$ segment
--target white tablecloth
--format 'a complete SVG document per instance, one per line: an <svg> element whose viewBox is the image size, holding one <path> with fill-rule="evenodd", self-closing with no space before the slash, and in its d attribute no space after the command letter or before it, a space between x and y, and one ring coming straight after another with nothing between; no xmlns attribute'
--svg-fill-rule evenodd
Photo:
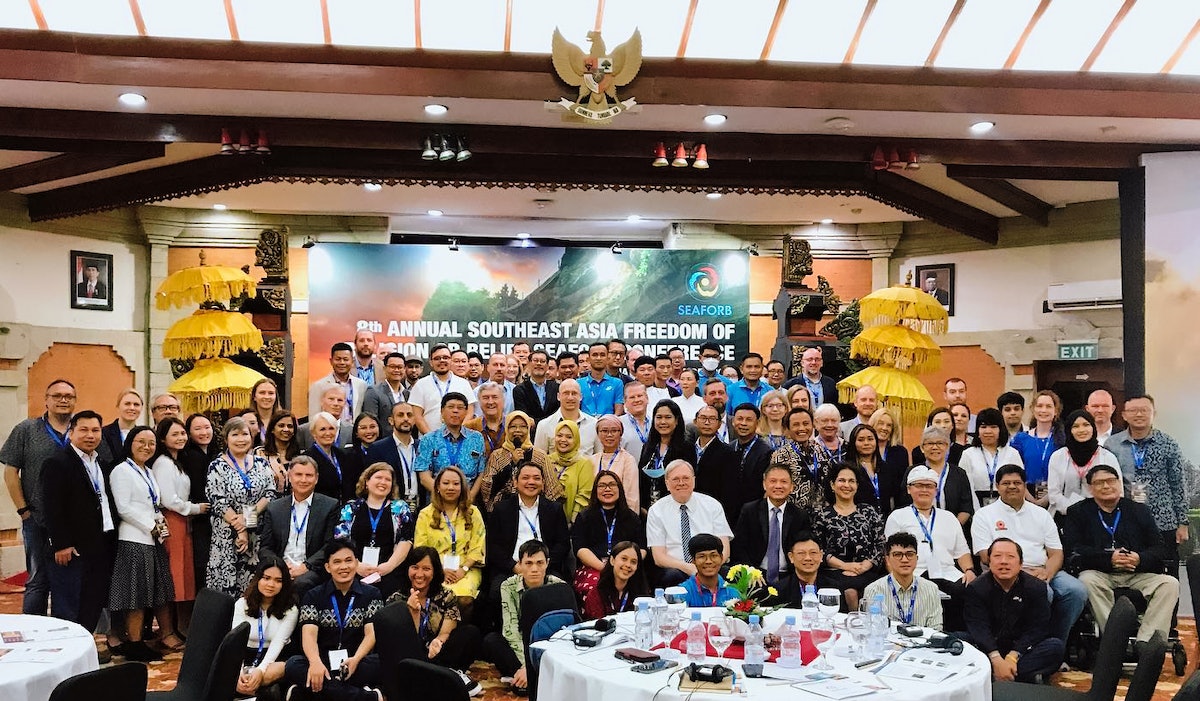
<svg viewBox="0 0 1200 701"><path fill-rule="evenodd" d="M46 701L59 682L74 675L98 669L98 660L93 636L78 625L64 620L44 616L2 614L0 618L0 632L7 633L17 631L32 638L40 631L56 630L53 640L13 643L0 642L0 648L11 651L0 657L0 698L4 701ZM9 662L3 658L40 650L58 650L45 653L53 662ZM63 634L55 629L65 629L66 638L56 637Z"/></svg>
<svg viewBox="0 0 1200 701"><path fill-rule="evenodd" d="M631 671L628 664L613 658L614 648L632 646L632 612L618 616L618 634L606 637L604 647L576 650L568 637L561 634L551 641L535 644L545 651L540 662L539 699L578 700L661 701L665 699L685 699L689 694L678 690L678 675L670 676L686 665L686 660L679 660L681 666L651 674L642 674ZM963 660L974 664L973 668L936 684L887 678L883 681L893 690L857 698L866 699L903 699L907 701L991 701L990 663L983 653L968 645L963 654ZM743 679L748 697L759 699L793 699L828 700L774 679ZM852 659L835 654L832 649L827 658L837 672L869 682L878 680L869 674L855 670ZM771 632L784 622L785 611L777 611L767 617L765 629ZM741 660L720 660L708 658L707 663L721 663L733 669L741 680ZM693 698L716 698L715 693L703 693ZM699 609L707 614L718 609ZM620 637L628 639L618 643Z"/></svg>

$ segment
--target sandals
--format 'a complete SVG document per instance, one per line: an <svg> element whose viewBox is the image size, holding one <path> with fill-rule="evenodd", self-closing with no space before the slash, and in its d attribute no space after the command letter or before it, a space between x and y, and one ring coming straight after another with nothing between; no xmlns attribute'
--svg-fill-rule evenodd
<svg viewBox="0 0 1200 701"><path fill-rule="evenodd" d="M186 641L176 633L170 633L162 638L159 642L160 646L165 650L172 652L178 652L183 650L186 645ZM173 639L177 642L173 644L167 642Z"/></svg>

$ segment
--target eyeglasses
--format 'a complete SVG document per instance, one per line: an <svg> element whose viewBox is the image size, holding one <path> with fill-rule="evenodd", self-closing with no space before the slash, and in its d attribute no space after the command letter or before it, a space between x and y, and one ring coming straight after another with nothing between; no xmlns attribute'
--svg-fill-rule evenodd
<svg viewBox="0 0 1200 701"><path fill-rule="evenodd" d="M1148 408L1142 407L1140 408L1128 408L1123 410L1123 413L1133 415L1145 415L1149 414L1151 410Z"/></svg>
<svg viewBox="0 0 1200 701"><path fill-rule="evenodd" d="M717 421L719 417L706 415L701 415L697 414L694 418L694 421Z"/></svg>
<svg viewBox="0 0 1200 701"><path fill-rule="evenodd" d="M913 551L893 551L887 555L898 560L908 560L917 558L917 552Z"/></svg>
<svg viewBox="0 0 1200 701"><path fill-rule="evenodd" d="M152 411L165 411L170 410L179 411L181 407L177 404L160 404L152 407Z"/></svg>
<svg viewBox="0 0 1200 701"><path fill-rule="evenodd" d="M943 442L939 441L937 442L927 442L921 443L922 447L941 447L946 448L950 444L947 442Z"/></svg>
<svg viewBox="0 0 1200 701"><path fill-rule="evenodd" d="M619 485L609 483L598 484L597 489L598 491L617 490Z"/></svg>
<svg viewBox="0 0 1200 701"><path fill-rule="evenodd" d="M77 397L75 394L48 394L47 398L54 401L75 401Z"/></svg>

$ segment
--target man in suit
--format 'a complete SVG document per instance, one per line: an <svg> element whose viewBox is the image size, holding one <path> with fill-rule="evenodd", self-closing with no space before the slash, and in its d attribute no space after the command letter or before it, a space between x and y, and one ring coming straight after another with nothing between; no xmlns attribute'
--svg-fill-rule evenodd
<svg viewBox="0 0 1200 701"><path fill-rule="evenodd" d="M76 290L76 298L89 299L108 300L108 293L106 284L99 280L100 274L98 264L92 261L86 261L84 269L84 281L77 283Z"/></svg>
<svg viewBox="0 0 1200 701"><path fill-rule="evenodd" d="M538 423L559 409L558 395L558 382L547 378L549 357L545 350L538 349L529 353L527 366L528 377L513 389L513 403L516 410L526 413ZM531 432L535 431L533 426Z"/></svg>
<svg viewBox="0 0 1200 701"><path fill-rule="evenodd" d="M824 403L837 403L838 394L835 381L830 377L823 375L821 371L823 367L823 352L821 348L814 347L804 350L801 360L802 374L787 381L784 385L785 390L801 383L809 390L811 397L811 407L815 408Z"/></svg>
<svg viewBox="0 0 1200 701"><path fill-rule="evenodd" d="M537 540L544 542L549 551L549 573L567 579L568 527L563 506L544 497L544 476L540 467L532 463L523 463L516 474L516 494L499 501L488 518L486 540L486 564L491 584L491 602L497 602L501 583L513 574L519 574L519 549L526 541Z"/></svg>
<svg viewBox="0 0 1200 701"><path fill-rule="evenodd" d="M90 632L96 629L100 613L107 603L116 534L117 514L97 450L102 440L102 419L95 411L85 410L74 414L69 425L69 444L48 458L43 465L41 479L43 517L49 537L53 561L49 568L52 616L77 623Z"/></svg>
<svg viewBox="0 0 1200 701"><path fill-rule="evenodd" d="M948 291L939 287L936 275L932 274L927 274L922 281L923 290L935 298L939 304L948 305L949 301Z"/></svg>
<svg viewBox="0 0 1200 701"><path fill-rule="evenodd" d="M773 451L769 443L757 435L756 430L761 412L751 403L743 403L735 409L732 423L734 435L730 443L734 456L722 474L721 492L717 499L723 504L728 522L735 523L743 504L763 497L762 479L770 463Z"/></svg>
<svg viewBox="0 0 1200 701"><path fill-rule="evenodd" d="M722 408L706 405L697 411L693 426L697 458L696 471L696 490L719 500L724 486L724 476L727 471L732 469L737 457L727 443L721 440L718 431L725 427L725 414ZM715 386L725 387L719 381L711 380Z"/></svg>
<svg viewBox="0 0 1200 701"><path fill-rule="evenodd" d="M324 545L331 539L339 517L339 506L336 500L323 494L315 493L318 471L315 461L307 456L301 455L292 459L288 471L291 493L271 501L261 516L259 550L281 557L287 564L294 584L297 598L302 600L306 592L322 583L326 579Z"/></svg>
<svg viewBox="0 0 1200 701"><path fill-rule="evenodd" d="M787 551L799 532L811 530L811 517L789 501L793 486L792 474L786 465L771 464L763 475L764 498L746 503L742 508L737 520L731 545L731 562L760 567L768 583L774 585L788 568Z"/></svg>
<svg viewBox="0 0 1200 701"><path fill-rule="evenodd" d="M392 428L391 434L378 440L368 448L366 463L384 462L392 466L400 498L407 502L412 513L417 513L420 505L428 502L428 494L421 491L418 477L415 471L415 462L418 448L415 427L414 411L411 405L403 401L393 405L387 422Z"/></svg>
<svg viewBox="0 0 1200 701"><path fill-rule="evenodd" d="M308 406L309 415L317 413L320 409L321 397L328 385L332 384L341 386L346 395L345 404L340 415L334 415L341 420L351 422L362 410L364 400L369 385L353 373L354 363L354 348L348 343L341 342L332 345L330 359L331 373L315 382L310 388Z"/></svg>
<svg viewBox="0 0 1200 701"><path fill-rule="evenodd" d="M405 356L394 351L386 356L383 364L382 381L368 388L363 402L362 411L376 417L381 428L386 425L391 413L392 406L400 402L407 402L412 386L405 383Z"/></svg>

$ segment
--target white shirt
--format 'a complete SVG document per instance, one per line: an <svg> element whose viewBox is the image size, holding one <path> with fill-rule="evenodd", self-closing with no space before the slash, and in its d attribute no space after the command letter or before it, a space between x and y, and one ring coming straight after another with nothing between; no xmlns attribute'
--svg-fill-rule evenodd
<svg viewBox="0 0 1200 701"><path fill-rule="evenodd" d="M93 485L99 485L99 502L101 507L103 530L107 532L114 530L115 526L108 499L108 486L105 481L103 474L98 462L98 454L94 452L90 454L84 453L72 444L70 445L83 462Z"/></svg>
<svg viewBox="0 0 1200 701"><path fill-rule="evenodd" d="M160 498L163 507L183 516L191 516L199 513L199 506L187 500L190 493L190 477L183 471L178 468L176 462L166 455L160 455L153 463L152 468L155 479L161 490Z"/></svg>
<svg viewBox="0 0 1200 701"><path fill-rule="evenodd" d="M994 481L994 474L999 468L1009 464L1015 464L1024 467L1020 454L1008 444L1000 447L994 455L987 452L984 448L971 446L964 451L958 465L966 472L973 492L977 500L976 509L985 503L978 501L981 493L997 492ZM993 476L989 478L989 471Z"/></svg>
<svg viewBox="0 0 1200 701"><path fill-rule="evenodd" d="M685 425L694 421L695 414L707 404L701 395L695 393L689 398L682 396L674 397L672 400L679 406L682 413Z"/></svg>
<svg viewBox="0 0 1200 701"><path fill-rule="evenodd" d="M393 437L397 445L397 451L402 466L407 466L407 471L402 468L401 473L396 478L403 483L404 493L408 498L415 500L418 493L418 479L414 468L416 453L415 443L410 437L407 445L401 441L394 433Z"/></svg>
<svg viewBox="0 0 1200 701"><path fill-rule="evenodd" d="M575 420L580 432L580 440L579 455L584 456L589 456L601 451L596 431L596 418L581 411L579 417ZM534 441L535 447L547 453L551 453L551 444L555 429L563 419L560 409L537 423Z"/></svg>
<svg viewBox="0 0 1200 701"><path fill-rule="evenodd" d="M646 530L648 547L665 546L669 555L680 560L684 558L680 518L680 504L673 496L667 495L660 499L648 508ZM733 534L727 522L723 507L719 501L703 493L693 492L687 503L692 536L705 533L720 537L732 538Z"/></svg>
<svg viewBox="0 0 1200 701"><path fill-rule="evenodd" d="M668 388L659 388L655 386L645 388L648 399L648 408L651 412L660 400L669 400L673 398Z"/></svg>
<svg viewBox="0 0 1200 701"><path fill-rule="evenodd" d="M768 541L772 521L778 519L780 534L780 546L778 550L779 558L778 562L781 570L786 571L789 565L789 562L784 553L783 535L783 516L784 506L775 506L768 498L767 502L768 530ZM766 552L760 564L761 569L765 572L768 565L768 557Z"/></svg>
<svg viewBox="0 0 1200 701"><path fill-rule="evenodd" d="M952 513L943 509L934 509L932 513L932 547L927 539L921 524L928 530L930 519L922 515L919 522L914 508L910 506L892 511L885 525L884 538L900 531L911 533L918 540L918 563L914 575L919 576L928 571L931 578L957 581L962 578L962 573L956 566L956 559L970 552L960 523Z"/></svg>
<svg viewBox="0 0 1200 701"><path fill-rule="evenodd" d="M263 657L257 668L265 671L266 667L277 660L284 646L295 630L298 619L298 610L296 606L291 606L281 619L268 615L263 618L264 637L269 641L264 648ZM243 622L249 623L250 631L247 647L254 650L258 649L259 641L258 628L259 616L258 612L251 614L247 609L246 599L242 596L236 603L231 627L235 628Z"/></svg>
<svg viewBox="0 0 1200 701"><path fill-rule="evenodd" d="M518 497L518 505L519 509L517 535L512 557L514 561L520 562L519 551L521 546L526 542L533 539L542 539L541 526L538 516L538 505L541 501L536 499L532 507L526 507L523 500ZM530 524L537 528L536 534Z"/></svg>
<svg viewBox="0 0 1200 701"><path fill-rule="evenodd" d="M1063 447L1053 453L1048 462L1048 493L1049 503L1048 510L1051 515L1065 513L1070 506L1093 495L1086 479L1087 471L1096 465L1110 465L1120 471L1118 460L1112 452L1103 447L1098 448L1090 463L1083 466L1083 474L1079 475L1079 469L1074 465L1067 448Z"/></svg>
<svg viewBox="0 0 1200 701"><path fill-rule="evenodd" d="M1100 446L1105 446L1106 442L1113 434L1113 428L1111 424L1110 424L1109 428L1105 431L1098 434L1097 438Z"/></svg>
<svg viewBox="0 0 1200 701"><path fill-rule="evenodd" d="M457 392L463 394L469 403L467 415L471 415L475 399L475 394L468 381L451 373L448 380L444 380L431 373L418 379L411 390L409 400L410 404L423 410L425 420L431 433L442 426L441 411L441 399L447 392Z"/></svg>
<svg viewBox="0 0 1200 701"><path fill-rule="evenodd" d="M306 545L307 541L307 531L312 502L312 494L307 498L298 502L293 498L288 526L288 540L283 555L284 561L290 565L304 563L307 559ZM297 525L301 526L298 534L296 529Z"/></svg>
<svg viewBox="0 0 1200 701"><path fill-rule="evenodd" d="M979 510L974 514L971 531L972 545L977 552L985 552L993 541L1002 537L1008 538L1018 543L1023 551L1023 568L1043 567L1047 560L1047 549L1062 550L1062 543L1052 517L1044 508L1026 501L1018 510L999 500Z"/></svg>
<svg viewBox="0 0 1200 701"><path fill-rule="evenodd" d="M623 425L623 429L621 441L621 447L632 455L636 462L640 457L646 439L651 428L651 423L648 416L644 414L640 421L627 412L619 417Z"/></svg>

